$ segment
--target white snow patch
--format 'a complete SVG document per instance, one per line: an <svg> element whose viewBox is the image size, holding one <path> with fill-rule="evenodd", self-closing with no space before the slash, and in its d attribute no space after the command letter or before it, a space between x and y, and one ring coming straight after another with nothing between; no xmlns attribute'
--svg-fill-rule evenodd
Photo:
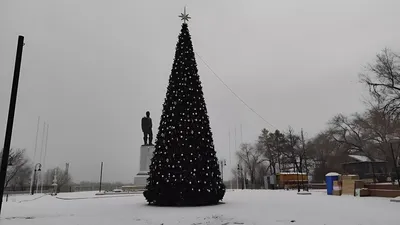
<svg viewBox="0 0 400 225"><path fill-rule="evenodd" d="M96 195L92 192L58 194L62 198L87 198L83 200L64 201L48 195L32 201L22 202L5 202L0 221L1 225L69 225L73 224L102 225L123 225L127 224L144 225L238 225L282 225L286 224L307 225L331 225L335 224L346 225L374 225L378 224L393 225L399 225L398 216L400 204L394 204L383 198L356 198L352 196L328 196L324 193L316 192L307 197L297 195L296 191L253 190L227 191L224 200L224 204L204 207L164 207L148 206L142 195L134 195L123 197L96 198L90 199Z"/></svg>
<svg viewBox="0 0 400 225"><path fill-rule="evenodd" d="M397 202L400 203L400 196L393 198L389 201L393 202Z"/></svg>
<svg viewBox="0 0 400 225"><path fill-rule="evenodd" d="M326 176L340 176L340 174L335 172L329 172L331 173L327 173Z"/></svg>
<svg viewBox="0 0 400 225"><path fill-rule="evenodd" d="M36 194L32 195L28 194L9 194L8 198L8 202L22 202L33 201L43 197L47 195L45 194ZM3 202L6 202L6 197L4 197L3 200Z"/></svg>

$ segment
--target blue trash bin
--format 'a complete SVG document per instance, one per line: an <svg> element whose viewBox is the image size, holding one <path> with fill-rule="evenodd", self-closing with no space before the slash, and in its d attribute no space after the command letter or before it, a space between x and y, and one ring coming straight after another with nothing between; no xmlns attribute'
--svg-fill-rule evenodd
<svg viewBox="0 0 400 225"><path fill-rule="evenodd" d="M335 172L331 172L327 174L326 175L326 181L327 195L332 195L333 193L333 182L338 180L340 175L341 174L339 174Z"/></svg>

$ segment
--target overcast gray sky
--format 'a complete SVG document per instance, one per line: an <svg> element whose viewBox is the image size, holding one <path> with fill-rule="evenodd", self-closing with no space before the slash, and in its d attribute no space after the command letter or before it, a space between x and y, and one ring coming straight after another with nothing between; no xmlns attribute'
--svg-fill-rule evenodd
<svg viewBox="0 0 400 225"><path fill-rule="evenodd" d="M105 161L104 180L131 182L139 167L139 148L142 142L140 120L146 110L151 111L156 135L181 23L178 17L185 5L192 19L189 23L194 48L213 69L232 89L269 122L279 129L286 129L290 125L298 132L302 127L309 137L324 129L328 120L337 113L350 113L363 110L362 95L368 95L365 89L358 81L358 74L368 62L372 62L376 53L385 47L400 51L399 0L352 0L322 1L318 0L286 1L249 0L155 1L121 0L110 1L100 0L6 0L0 2L0 125L5 131L17 38L20 34L25 36L25 41L12 145L17 148L26 148L32 158L35 141L36 127L38 117L50 124L47 161L47 167L62 166L68 161L75 181L88 180L97 180L100 162ZM229 160L228 132L231 131L232 160L234 153L234 128L237 127L237 147L240 141L240 124L243 128L243 141L254 141L262 128L274 129L249 110L230 93L201 61L197 59L199 73L203 86L218 156ZM2 145L5 133L1 133L0 139ZM38 153L41 148L39 136Z"/></svg>

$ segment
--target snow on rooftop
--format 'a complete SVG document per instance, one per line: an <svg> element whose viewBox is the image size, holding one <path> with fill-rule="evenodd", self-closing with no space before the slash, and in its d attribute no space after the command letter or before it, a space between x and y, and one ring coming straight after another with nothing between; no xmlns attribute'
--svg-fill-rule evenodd
<svg viewBox="0 0 400 225"><path fill-rule="evenodd" d="M391 225L399 225L398 217L399 205L392 202L385 198L358 198L351 196L327 196L325 192L315 192L308 196L297 195L297 191L271 190L236 190L227 192L224 199L224 204L202 207L162 207L148 206L142 195L110 198L92 198L95 193L64 193L59 196L73 198L80 197L80 200L61 200L51 196L46 196L32 201L20 202L4 202L2 214L0 220L0 225L64 225L80 224L91 225L123 225L127 224L136 225L188 225L192 224L201 225L233 225L237 224L244 225L283 225L287 224L304 225L320 225L324 224L353 225L357 224L364 225L374 225L378 224Z"/></svg>
<svg viewBox="0 0 400 225"><path fill-rule="evenodd" d="M368 157L360 155L350 155L348 156L358 161L363 162L369 162L371 161Z"/></svg>
<svg viewBox="0 0 400 225"><path fill-rule="evenodd" d="M277 174L287 175L291 175L289 174L295 175L293 174L298 175L296 174L302 175L306 175L306 173L294 172L281 172Z"/></svg>
<svg viewBox="0 0 400 225"><path fill-rule="evenodd" d="M371 162L370 158L366 156L358 155L350 155L348 156L360 162ZM381 160L375 160L375 162L384 162Z"/></svg>

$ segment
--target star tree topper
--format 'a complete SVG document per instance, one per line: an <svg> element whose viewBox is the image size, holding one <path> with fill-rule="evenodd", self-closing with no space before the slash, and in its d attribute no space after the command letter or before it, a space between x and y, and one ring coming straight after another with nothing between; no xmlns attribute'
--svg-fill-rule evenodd
<svg viewBox="0 0 400 225"><path fill-rule="evenodd" d="M184 7L184 12L180 14L182 15L178 16L182 19L181 20L185 21L183 22L185 23L191 19L191 16L190 18L189 14L186 13L186 7Z"/></svg>

